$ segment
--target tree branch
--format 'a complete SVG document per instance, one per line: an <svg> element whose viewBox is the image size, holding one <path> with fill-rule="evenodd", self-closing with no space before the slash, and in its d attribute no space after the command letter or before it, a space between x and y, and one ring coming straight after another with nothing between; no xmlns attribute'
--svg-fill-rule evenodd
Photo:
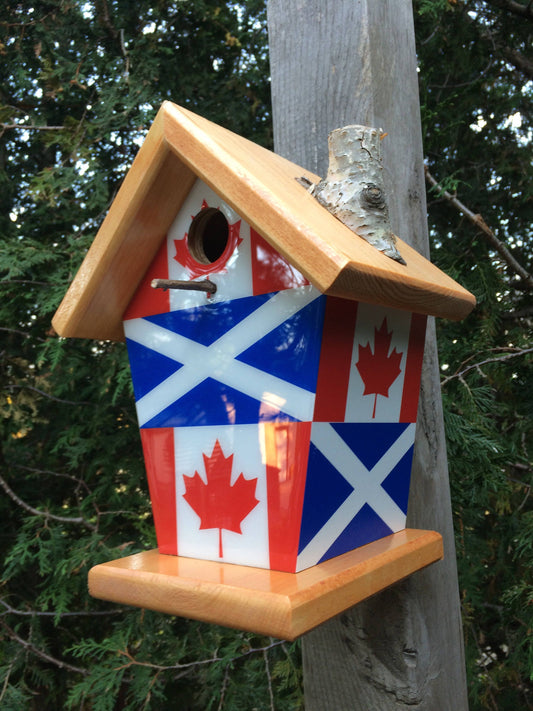
<svg viewBox="0 0 533 711"><path fill-rule="evenodd" d="M178 663L171 665L161 665L148 662L137 661L127 650L117 650L119 654L125 656L129 661L119 668L128 668L132 666L143 666L158 671L168 671L175 670L182 671L196 668L197 667L215 663L223 660L223 657L218 656L216 652L213 656L207 659L184 663ZM231 659L234 662L254 654L263 654L274 648L285 644L284 640L276 640L272 638L270 644L258 648L252 647Z"/></svg>
<svg viewBox="0 0 533 711"><path fill-rule="evenodd" d="M89 673L87 669L76 667L65 662L50 655L27 640L23 639L12 630L4 621L0 620L0 624L5 630L10 638L19 644L25 649L36 656L62 669L83 675L88 677Z"/></svg>
<svg viewBox="0 0 533 711"><path fill-rule="evenodd" d="M34 508L21 499L9 486L0 474L0 485L9 497L23 509L34 515L40 516L63 523L75 523L83 525L90 530L96 531L97 527L82 517L68 517L58 516L47 511L42 511Z"/></svg>
<svg viewBox="0 0 533 711"><path fill-rule="evenodd" d="M444 378L441 382L441 389L450 381L454 379L458 379L462 380L467 373L473 370L481 371L482 366L492 363L496 363L506 361L529 353L533 353L533 347L525 349L512 349L512 352L505 353L506 355L488 358L465 367L461 370L458 369L455 373ZM467 361L464 361L460 367L464 366Z"/></svg>
<svg viewBox="0 0 533 711"><path fill-rule="evenodd" d="M533 79L533 62L518 51L507 46L498 38L496 38L496 30L486 24L482 24L478 20L470 18L466 14L465 19L470 23L478 27L479 37L490 44L491 51L501 56L519 71L526 75L529 79ZM514 12L518 10L515 14L520 14L527 19L531 19L533 16L532 4L530 1L527 6L523 6L518 3L511 0L502 0L502 3L495 3L499 6ZM523 15L519 8L523 8Z"/></svg>
<svg viewBox="0 0 533 711"><path fill-rule="evenodd" d="M510 269L519 275L529 290L533 290L533 278L529 273L515 258L501 240L498 239L495 234L486 223L481 215L473 212L463 204L460 200L442 187L430 172L427 166L424 166L426 181L438 191L439 197L443 197L458 210L475 226L479 229Z"/></svg>
<svg viewBox="0 0 533 711"><path fill-rule="evenodd" d="M503 56L517 69L527 76L529 79L533 79L533 62L518 51L509 47L503 46L502 51Z"/></svg>
<svg viewBox="0 0 533 711"><path fill-rule="evenodd" d="M54 401L65 404L72 405L93 405L95 404L88 401L72 401L64 399L59 398L47 393L44 391L32 386L28 385L23 385L11 384L5 389L11 390L15 388L18 389L25 389L30 390L39 394Z"/></svg>
<svg viewBox="0 0 533 711"><path fill-rule="evenodd" d="M8 614L12 614L18 616L41 617L58 617L56 618L87 616L91 617L96 616L108 616L112 615L123 614L126 610L119 608L115 610L99 611L75 611L59 612L49 611L27 610L19 610L10 606L5 600L0 599L0 604L4 606L5 611L0 613L0 617Z"/></svg>
<svg viewBox="0 0 533 711"><path fill-rule="evenodd" d="M79 487L83 487L89 495L92 493L85 480L64 472L57 472L52 470L33 467L16 463L12 463L9 465L19 469L41 475L49 475L70 480L76 483Z"/></svg>
<svg viewBox="0 0 533 711"><path fill-rule="evenodd" d="M34 125L22 124L13 123L15 124L0 123L0 128L1 132L8 130L27 130L46 131L53 130L55 131L60 130L64 130L65 126L43 125L38 126Z"/></svg>
<svg viewBox="0 0 533 711"><path fill-rule="evenodd" d="M4 327L0 327L0 331L20 335L26 338L33 338L43 343L46 339L36 336L33 334L21 330Z"/></svg>
<svg viewBox="0 0 533 711"><path fill-rule="evenodd" d="M507 320L517 320L522 318L526 318L533 315L533 306L529 306L531 307L526 307L502 314L502 319Z"/></svg>
<svg viewBox="0 0 533 711"><path fill-rule="evenodd" d="M525 5L520 3L515 0L491 0L491 4L506 10L511 13L527 19L533 20L533 9L531 1Z"/></svg>

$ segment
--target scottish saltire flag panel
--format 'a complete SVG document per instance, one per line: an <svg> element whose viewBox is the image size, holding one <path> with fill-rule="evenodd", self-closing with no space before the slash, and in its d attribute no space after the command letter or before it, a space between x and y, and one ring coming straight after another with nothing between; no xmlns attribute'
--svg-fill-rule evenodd
<svg viewBox="0 0 533 711"><path fill-rule="evenodd" d="M425 330L425 316L323 295L201 182L197 181L126 311L124 325L160 552L295 572L404 528L406 513ZM188 231L195 215L209 207L222 212L228 225L227 242L213 263L198 263L188 246ZM151 289L152 278L191 279L207 277L217 284L217 294Z"/></svg>
<svg viewBox="0 0 533 711"><path fill-rule="evenodd" d="M223 424L245 424L274 420L312 421L315 397L314 393L319 361L324 299L312 286L265 295L236 299L125 321L124 326L129 351L139 424L143 427L156 427Z"/></svg>

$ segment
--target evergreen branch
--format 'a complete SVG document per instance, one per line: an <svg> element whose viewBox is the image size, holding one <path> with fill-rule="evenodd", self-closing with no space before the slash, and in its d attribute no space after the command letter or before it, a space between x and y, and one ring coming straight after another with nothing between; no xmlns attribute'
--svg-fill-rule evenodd
<svg viewBox="0 0 533 711"><path fill-rule="evenodd" d="M5 611L0 613L0 617L8 614L12 614L17 616L40 617L52 617L56 618L88 616L90 617L97 616L108 616L112 615L123 614L126 610L119 608L115 610L95 611L69 611L65 612L49 611L27 610L20 610L12 607L4 600L0 598L0 604L4 606Z"/></svg>
<svg viewBox="0 0 533 711"><path fill-rule="evenodd" d="M441 381L441 389L450 381L454 379L460 379L462 382L464 377L469 371L476 370L481 371L482 366L492 363L496 363L506 361L529 353L533 353L533 346L532 348L522 349L512 349L512 352L505 353L506 355L485 359L476 363L466 366L462 370L458 370L453 374L448 376ZM460 368L466 364L471 358L461 364Z"/></svg>
<svg viewBox="0 0 533 711"><path fill-rule="evenodd" d="M97 14L97 18L100 24L106 29L113 39L117 40L118 33L112 22L109 14L109 10L107 0L102 0L96 7Z"/></svg>
<svg viewBox="0 0 533 711"><path fill-rule="evenodd" d="M43 511L36 509L21 499L9 486L0 474L0 485L9 497L23 509L34 515L42 516L48 519L63 523L72 523L81 524L92 531L96 531L97 527L82 517L64 517L53 514L48 511Z"/></svg>
<svg viewBox="0 0 533 711"><path fill-rule="evenodd" d="M5 630L11 639L21 645L24 649L47 662L51 663L60 668L69 671L80 674L84 676L88 676L89 672L87 669L76 667L62 660L56 658L37 647L32 643L22 638L18 635L2 620L0 620L0 624Z"/></svg>
<svg viewBox="0 0 533 711"><path fill-rule="evenodd" d="M458 210L475 226L482 232L492 246L506 263L523 281L529 290L533 290L533 278L525 268L518 262L505 245L495 234L486 223L481 215L473 212L467 207L454 195L443 188L430 172L427 166L425 166L425 176L428 183L438 191L439 197L443 197Z"/></svg>

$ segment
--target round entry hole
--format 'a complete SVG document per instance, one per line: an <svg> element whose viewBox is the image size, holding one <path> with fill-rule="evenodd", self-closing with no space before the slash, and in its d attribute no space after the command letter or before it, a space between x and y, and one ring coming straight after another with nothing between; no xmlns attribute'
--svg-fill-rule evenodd
<svg viewBox="0 0 533 711"><path fill-rule="evenodd" d="M188 235L188 246L192 256L198 262L202 264L212 264L222 257L227 246L229 237L229 228L227 219L221 211L215 208L204 208L194 217L191 223Z"/></svg>

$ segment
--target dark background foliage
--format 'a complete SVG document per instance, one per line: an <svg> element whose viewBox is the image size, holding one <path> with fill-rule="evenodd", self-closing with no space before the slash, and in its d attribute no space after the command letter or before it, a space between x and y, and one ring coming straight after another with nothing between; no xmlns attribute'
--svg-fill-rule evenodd
<svg viewBox="0 0 533 711"><path fill-rule="evenodd" d="M93 238L162 100L170 99L268 147L272 147L266 15L263 0L234 2L162 0L40 0L36 2L5 0L0 6L0 513L0 705L2 709L84 709L98 711L126 709L303 709L299 646L94 600L86 592L87 571L94 564L155 546L155 542L124 344L57 339L50 320ZM532 260L533 182L532 178L533 10L526 0L416 0L415 12L433 260L477 295L479 306L462 324L439 322L439 342L472 710L530 708L533 669L532 486Z"/></svg>

